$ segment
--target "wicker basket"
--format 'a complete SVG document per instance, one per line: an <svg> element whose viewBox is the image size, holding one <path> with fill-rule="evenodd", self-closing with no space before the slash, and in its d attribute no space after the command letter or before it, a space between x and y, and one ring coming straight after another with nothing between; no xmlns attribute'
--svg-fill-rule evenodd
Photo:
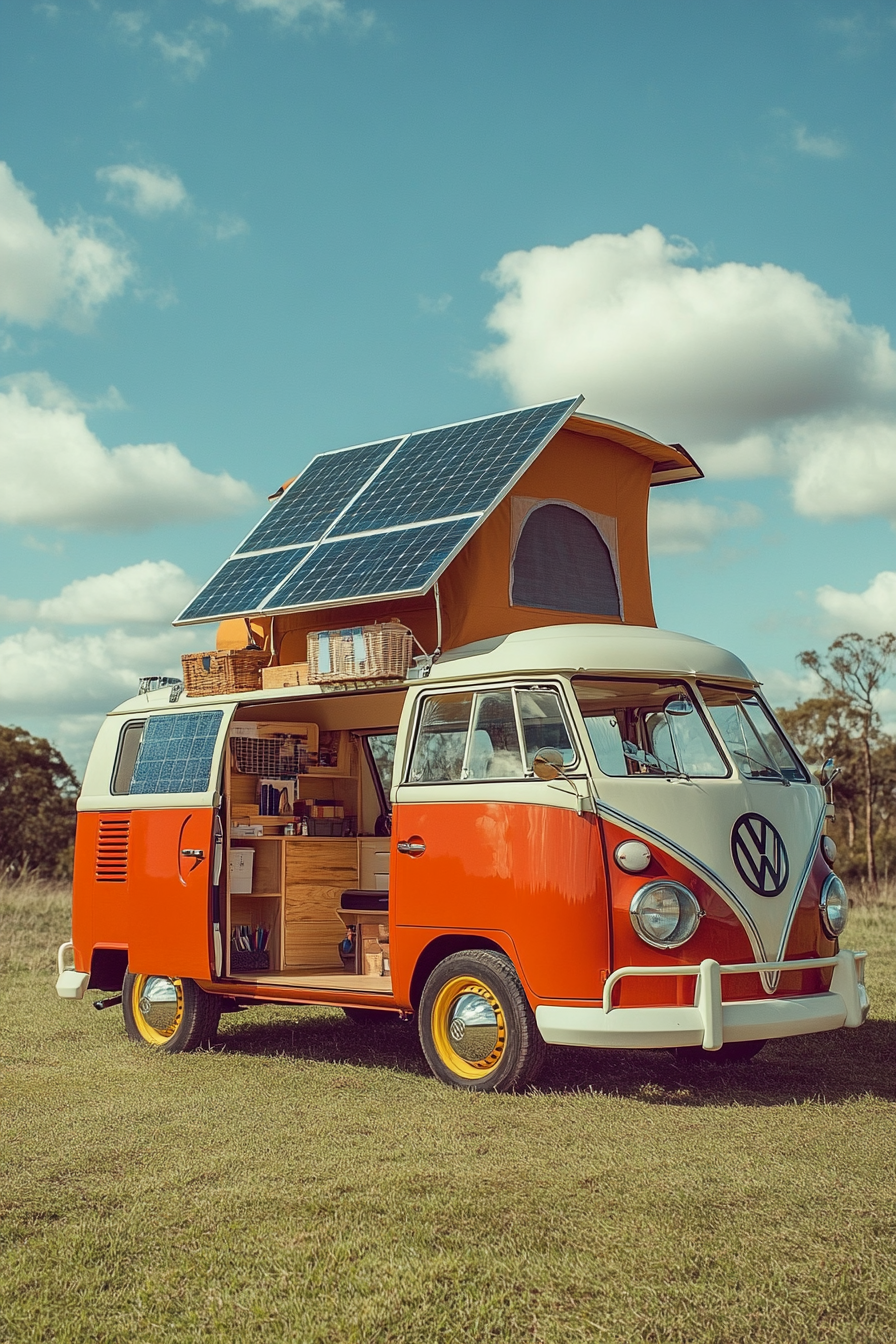
<svg viewBox="0 0 896 1344"><path fill-rule="evenodd" d="M309 683L315 683L393 679L404 679L412 662L413 638L411 630L394 621L384 624L374 624L335 631L310 632L307 641Z"/></svg>
<svg viewBox="0 0 896 1344"><path fill-rule="evenodd" d="M182 658L185 690L188 697L205 696L261 689L261 670L269 662L269 655L262 650L247 648L240 650L226 650L185 654Z"/></svg>

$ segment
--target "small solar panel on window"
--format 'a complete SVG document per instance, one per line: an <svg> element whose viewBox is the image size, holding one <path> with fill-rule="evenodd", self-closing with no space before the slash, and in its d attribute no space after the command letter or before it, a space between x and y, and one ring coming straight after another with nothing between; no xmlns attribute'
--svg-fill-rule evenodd
<svg viewBox="0 0 896 1344"><path fill-rule="evenodd" d="M208 790L217 737L223 715L222 710L185 712L150 716L142 738L128 794L201 793Z"/></svg>

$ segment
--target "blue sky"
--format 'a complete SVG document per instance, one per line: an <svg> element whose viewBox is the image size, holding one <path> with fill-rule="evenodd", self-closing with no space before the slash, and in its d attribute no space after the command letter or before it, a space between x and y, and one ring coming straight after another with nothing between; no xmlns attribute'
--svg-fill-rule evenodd
<svg viewBox="0 0 896 1344"><path fill-rule="evenodd" d="M706 481L655 492L653 571L658 622L735 648L782 701L800 693L795 654L849 627L871 634L896 624L896 374L893 252L896 4L748 3L634 3L293 0L60 0L57 4L1 0L0 74L0 460L0 720L50 735L80 766L100 713L128 693L136 675L175 668L181 648L204 646L208 630L170 632L167 621L261 513L266 495L319 450L583 391L588 409L687 445L707 468Z"/></svg>

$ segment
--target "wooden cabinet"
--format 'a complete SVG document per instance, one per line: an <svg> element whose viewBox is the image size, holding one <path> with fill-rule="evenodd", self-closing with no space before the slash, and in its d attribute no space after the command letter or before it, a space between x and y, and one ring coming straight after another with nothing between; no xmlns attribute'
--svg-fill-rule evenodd
<svg viewBox="0 0 896 1344"><path fill-rule="evenodd" d="M299 966L342 969L338 946L345 933L344 926L337 913L342 891L358 886L358 842L354 839L317 839L298 837L282 841L285 848L284 967Z"/></svg>

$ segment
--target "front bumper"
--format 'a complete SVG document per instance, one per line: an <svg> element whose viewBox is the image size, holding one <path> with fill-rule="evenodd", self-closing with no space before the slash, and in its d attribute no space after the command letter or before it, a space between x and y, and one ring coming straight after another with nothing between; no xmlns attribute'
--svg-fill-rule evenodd
<svg viewBox="0 0 896 1344"><path fill-rule="evenodd" d="M728 1042L771 1039L860 1026L867 1016L869 1003L864 983L865 952L841 951L835 957L800 961L722 965L708 958L698 966L627 967L613 973L606 982L602 1007L540 1006L536 1009L536 1023L546 1043L603 1048L656 1049L696 1045L713 1052ZM722 997L722 976L754 972L825 968L834 967L830 990L819 994L790 997L726 1001ZM612 1004L613 990L621 979L633 976L668 976L696 975L695 1004L621 1009Z"/></svg>

